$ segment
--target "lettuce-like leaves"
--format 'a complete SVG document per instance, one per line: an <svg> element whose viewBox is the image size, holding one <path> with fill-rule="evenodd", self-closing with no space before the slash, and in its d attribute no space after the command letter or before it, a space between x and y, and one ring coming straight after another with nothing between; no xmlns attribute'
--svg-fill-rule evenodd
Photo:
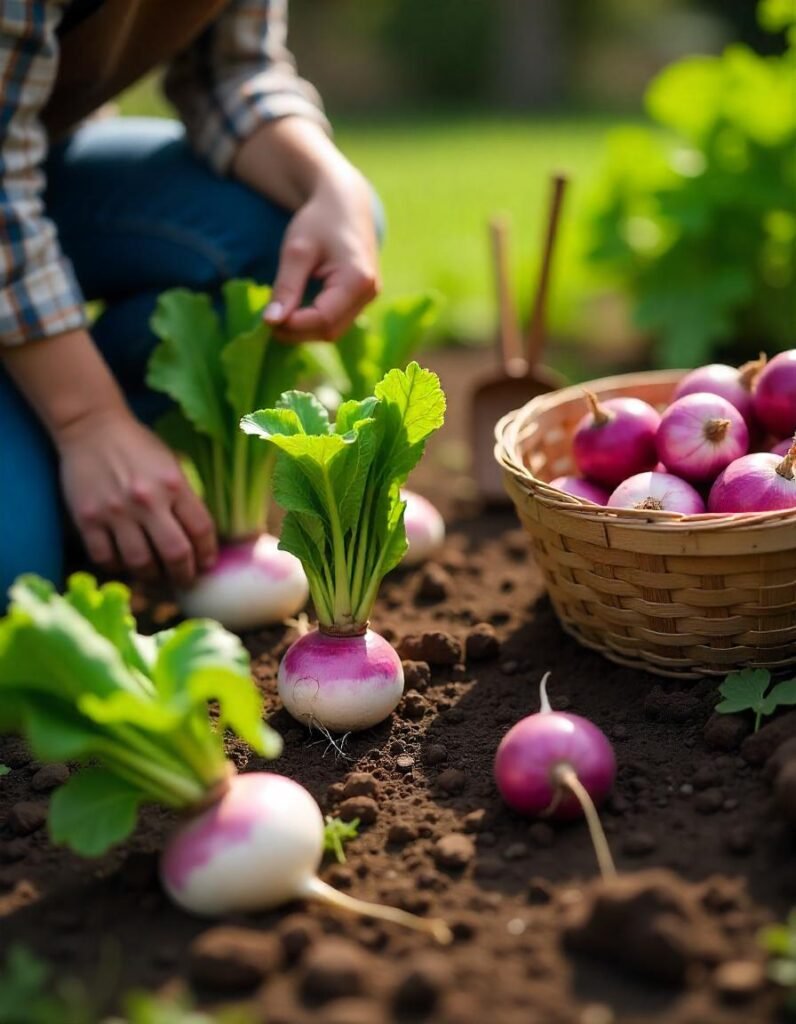
<svg viewBox="0 0 796 1024"><path fill-rule="evenodd" d="M412 362L405 371L394 369L375 387L375 395L341 404L334 427L322 405L311 395L294 391L284 393L274 407L243 416L241 430L263 439L278 453L273 481L274 498L286 512L279 545L302 560L320 623L340 629L359 629L369 618L382 577L399 563L407 548L400 489L422 455L427 438L444 423L445 398L437 375Z"/></svg>
<svg viewBox="0 0 796 1024"><path fill-rule="evenodd" d="M227 773L222 734L229 727L264 757L278 756L281 740L262 720L262 700L250 674L248 655L238 638L210 620L189 621L150 637L138 635L129 604L129 591L118 582L99 586L91 576L78 573L70 578L66 593L61 597L49 583L35 576L22 576L11 589L11 610L0 622L0 729L24 733L36 757L44 761L95 761L100 765L75 774L52 801L50 825L53 838L90 857L130 834L141 802L158 802L179 808L197 803ZM208 701L218 704L218 727L213 729L208 718Z"/></svg>
<svg viewBox="0 0 796 1024"><path fill-rule="evenodd" d="M164 441L192 462L203 496L221 534L227 537L250 535L265 528L271 465L267 450L250 442L238 429L239 418L252 409L273 404L282 392L295 385L314 366L310 351L304 347L277 344L260 316L270 297L270 289L245 280L230 280L222 289L223 308L219 314L208 295L177 288L161 294L150 325L160 341L150 357L147 378L148 386L169 396L177 405L156 426Z"/></svg>

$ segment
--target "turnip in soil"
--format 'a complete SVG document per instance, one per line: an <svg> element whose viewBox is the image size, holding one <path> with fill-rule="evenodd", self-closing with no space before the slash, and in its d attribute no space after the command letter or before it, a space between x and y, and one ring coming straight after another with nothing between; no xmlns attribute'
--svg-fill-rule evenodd
<svg viewBox="0 0 796 1024"><path fill-rule="evenodd" d="M263 723L261 697L251 678L248 656L237 638L212 621L190 621L149 638L136 633L126 589L115 583L98 588L91 576L71 577L66 595L59 597L51 585L36 577L22 577L11 590L11 611L0 623L0 728L25 734L37 759L44 761L73 760L85 765L51 797L49 819L50 837L86 857L99 856L132 833L140 805L157 804L182 812L183 819L168 842L160 863L164 889L177 904L195 914L214 915L270 909L294 899L305 898L428 932L440 941L451 940L444 923L419 918L394 908L368 904L336 891L316 877L324 849L324 820L314 799L298 783L269 772L238 775L224 756L223 735L229 728L263 757L277 756L281 746L278 736ZM208 701L218 703L218 728L210 726Z"/></svg>
<svg viewBox="0 0 796 1024"><path fill-rule="evenodd" d="M753 397L755 415L764 427L777 437L792 436L796 430L796 348L781 353L771 359L756 381Z"/></svg>
<svg viewBox="0 0 796 1024"><path fill-rule="evenodd" d="M707 393L693 393L676 400L664 411L656 437L658 455L671 473L693 482L710 481L729 464L749 452L749 432L742 414L723 397Z"/></svg>
<svg viewBox="0 0 796 1024"><path fill-rule="evenodd" d="M578 470L588 478L611 489L628 477L653 468L659 460L656 451L655 437L661 417L650 405L638 399L621 397L600 401L590 392L585 392L591 410L577 424L573 440L573 453Z"/></svg>
<svg viewBox="0 0 796 1024"><path fill-rule="evenodd" d="M546 693L547 673L540 683L540 711L523 719L510 729L501 742L495 758L494 773L499 791L506 803L522 814L569 821L583 814L586 818L601 871L605 878L616 874L610 851L595 808L612 789L616 771L616 762L612 747L604 733L588 720L575 714L553 711Z"/></svg>
<svg viewBox="0 0 796 1024"><path fill-rule="evenodd" d="M402 563L409 566L419 565L435 554L441 547L445 538L445 524L441 514L432 503L422 496L404 487L401 491L401 498L405 503L404 523L407 537L408 548Z"/></svg>
<svg viewBox="0 0 796 1024"><path fill-rule="evenodd" d="M151 325L160 342L151 356L147 379L150 387L169 396L177 404L156 426L165 440L188 460L204 500L214 520L221 544L217 564L199 578L191 589L178 594L185 615L211 617L240 632L293 617L307 602L308 584L297 558L277 548L276 539L265 533L274 456L238 430L239 417L256 406L272 404L281 392L295 384L312 367L306 346L284 346L271 341L269 330L259 316L270 295L269 289L244 281L229 281L223 289L223 316L217 315L209 296L177 288L161 295Z"/></svg>
<svg viewBox="0 0 796 1024"><path fill-rule="evenodd" d="M753 453L738 459L725 469L712 486L708 500L708 511L724 514L788 510L796 508L796 440L795 438L784 458L772 453Z"/></svg>
<svg viewBox="0 0 796 1024"><path fill-rule="evenodd" d="M332 427L327 411L313 395L296 391L284 393L275 407L244 416L241 429L260 438L277 453L273 495L285 511L279 547L299 557L308 579L319 628L299 638L283 657L278 676L279 693L288 711L301 722L327 731L344 732L365 729L384 719L394 709L403 692L403 668L391 646L368 627L381 579L405 557L407 544L401 488L421 456L428 436L443 424L445 399L437 376L412 362L405 371L391 370L376 387L374 397L342 403Z"/></svg>

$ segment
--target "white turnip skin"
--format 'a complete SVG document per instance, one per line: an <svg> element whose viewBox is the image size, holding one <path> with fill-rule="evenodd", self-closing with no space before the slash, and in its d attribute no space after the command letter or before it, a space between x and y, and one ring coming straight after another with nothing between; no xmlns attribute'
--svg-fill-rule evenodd
<svg viewBox="0 0 796 1024"><path fill-rule="evenodd" d="M324 820L318 804L304 788L284 776L271 773L233 775L220 798L177 830L162 853L160 871L162 883L170 898L181 908L203 917L269 910L295 899L312 899L351 912L390 921L433 935L439 942L450 942L450 931L442 921L419 918L398 909L365 903L338 892L316 877L323 856Z"/></svg>
<svg viewBox="0 0 796 1024"><path fill-rule="evenodd" d="M704 392L696 392L677 399L663 413L656 437L658 456L672 474L694 483L711 481L730 463L748 453L750 444L749 431L743 416L730 402L720 396Z"/></svg>
<svg viewBox="0 0 796 1024"><path fill-rule="evenodd" d="M283 657L278 672L278 690L285 707L292 716L307 726L317 726L326 731L341 733L364 730L383 721L396 707L403 693L404 675L401 661L392 646L378 634L368 628L362 635L346 636L331 635L321 630L313 630L296 640Z"/></svg>
<svg viewBox="0 0 796 1024"><path fill-rule="evenodd" d="M243 631L281 622L296 615L306 604L309 593L306 577L299 561L290 553L278 550L278 539L268 534L263 534L256 538L222 546L214 568L199 577L193 587L178 594L180 607L187 618L214 618L229 630Z"/></svg>
<svg viewBox="0 0 796 1024"><path fill-rule="evenodd" d="M619 485L611 495L607 503L608 507L641 510L665 511L689 515L701 514L706 511L704 502L695 488L680 478L665 472L646 472L631 477Z"/></svg>
<svg viewBox="0 0 796 1024"><path fill-rule="evenodd" d="M403 564L407 566L419 565L438 552L444 542L446 533L444 520L433 504L425 498L407 489L401 489L401 497L406 503L404 521L409 547L403 559Z"/></svg>

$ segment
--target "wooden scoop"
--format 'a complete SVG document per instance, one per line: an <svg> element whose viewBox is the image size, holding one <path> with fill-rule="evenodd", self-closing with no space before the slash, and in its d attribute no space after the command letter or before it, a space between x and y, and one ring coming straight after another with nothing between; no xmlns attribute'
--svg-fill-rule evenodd
<svg viewBox="0 0 796 1024"><path fill-rule="evenodd" d="M490 223L491 246L499 313L498 348L501 365L498 374L491 374L476 386L471 401L473 471L482 499L491 504L508 503L499 467L494 458L494 425L505 414L526 404L531 398L563 386L566 382L558 373L540 364L546 329L546 311L551 267L564 191L568 180L561 174L552 177L551 196L541 269L527 338L524 347L510 284L508 247L509 229L504 219L495 218Z"/></svg>

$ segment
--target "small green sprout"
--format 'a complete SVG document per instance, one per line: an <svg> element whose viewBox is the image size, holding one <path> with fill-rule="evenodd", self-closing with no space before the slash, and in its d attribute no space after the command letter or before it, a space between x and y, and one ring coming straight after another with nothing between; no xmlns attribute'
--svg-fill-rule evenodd
<svg viewBox="0 0 796 1024"><path fill-rule="evenodd" d="M0 777L4 776L10 773L11 769L7 765L0 763Z"/></svg>
<svg viewBox="0 0 796 1024"><path fill-rule="evenodd" d="M796 678L781 682L769 689L771 681L771 673L764 669L744 669L740 671L729 674L719 688L719 692L724 699L715 708L716 712L729 714L750 711L755 712L755 733L759 730L762 717L772 715L779 706L796 705Z"/></svg>
<svg viewBox="0 0 796 1024"><path fill-rule="evenodd" d="M339 864L346 863L346 858L343 844L357 837L361 819L355 818L348 823L337 817L326 815L324 833L324 852L332 853Z"/></svg>
<svg viewBox="0 0 796 1024"><path fill-rule="evenodd" d="M763 949L769 954L768 975L771 981L787 990L787 1008L796 1012L796 908L790 914L786 922L767 927L760 932L758 940Z"/></svg>

